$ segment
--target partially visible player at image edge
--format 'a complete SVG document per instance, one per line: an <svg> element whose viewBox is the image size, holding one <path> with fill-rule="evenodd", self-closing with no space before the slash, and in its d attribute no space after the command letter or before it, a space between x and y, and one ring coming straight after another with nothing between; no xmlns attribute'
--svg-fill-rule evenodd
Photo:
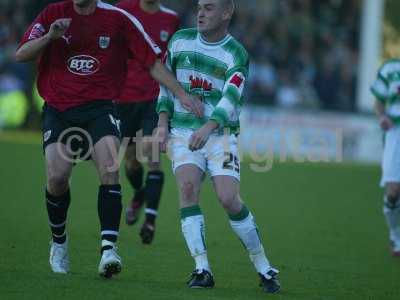
<svg viewBox="0 0 400 300"><path fill-rule="evenodd" d="M400 162L400 59L392 59L385 62L378 71L377 77L370 89L376 98L375 105L375 109L381 129L384 131L384 147L382 163L382 171L381 186L385 188L383 212L389 229L389 238L392 255L400 258Z"/></svg>

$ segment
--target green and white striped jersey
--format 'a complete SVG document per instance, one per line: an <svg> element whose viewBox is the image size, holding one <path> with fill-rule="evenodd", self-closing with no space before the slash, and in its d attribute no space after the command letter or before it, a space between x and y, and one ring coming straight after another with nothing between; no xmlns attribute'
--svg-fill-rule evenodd
<svg viewBox="0 0 400 300"><path fill-rule="evenodd" d="M160 86L160 94L158 99L157 112L167 112L171 119L171 128L198 129L210 119L214 120L220 124L221 128L229 128L232 133L238 133L240 128L239 117L243 101L243 91L249 68L249 59L248 54L244 47L229 34L223 40L217 43L209 43L203 40L196 29L185 29L179 31L171 38L168 48L166 65L170 69L187 92L201 96L205 106L205 113L204 118L199 118L182 107L179 100L168 90L164 87Z"/></svg>
<svg viewBox="0 0 400 300"><path fill-rule="evenodd" d="M378 72L377 78L371 87L371 91L377 99L386 105L386 113L394 119L400 118L400 59L392 59L385 62L381 67Z"/></svg>

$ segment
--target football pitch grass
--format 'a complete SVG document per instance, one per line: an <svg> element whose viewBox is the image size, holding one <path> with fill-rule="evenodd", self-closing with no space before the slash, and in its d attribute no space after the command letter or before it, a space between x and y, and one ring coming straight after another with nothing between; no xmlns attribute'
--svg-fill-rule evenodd
<svg viewBox="0 0 400 300"><path fill-rule="evenodd" d="M45 177L41 146L34 136L27 143L0 141L1 178L0 241L0 299L136 299L140 300L167 299L176 300L207 299L291 299L295 300L328 299L400 299L400 260L389 256L386 229L382 215L382 192L377 185L380 174L379 167L344 164L275 164L271 171L266 173L254 173L245 162L242 166L242 196L255 216L269 257L275 266L281 271L280 278L282 290L279 295L265 295L258 289L258 279L244 249L231 230L226 215L218 204L209 181L205 182L201 193L202 207L206 220L206 235L209 255L217 286L211 290L189 290L184 284L194 266L181 236L176 185L167 160L163 163L167 174L154 243L150 246L142 245L138 236L140 224L130 228L122 222L119 243L119 252L123 260L123 272L113 280L103 280L96 274L99 258L99 228L97 216L97 177L91 163L83 163L75 167L71 184L72 199L68 224L71 271L69 275L52 275L48 264L49 232L43 196ZM124 201L125 205L132 193L123 177Z"/></svg>

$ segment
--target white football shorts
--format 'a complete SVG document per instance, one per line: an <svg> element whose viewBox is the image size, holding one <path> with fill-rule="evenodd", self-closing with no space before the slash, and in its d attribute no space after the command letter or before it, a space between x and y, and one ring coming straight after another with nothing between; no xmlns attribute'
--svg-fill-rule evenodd
<svg viewBox="0 0 400 300"><path fill-rule="evenodd" d="M381 186L384 187L386 183L391 182L400 183L400 126L396 126L388 130L385 134L385 138L383 155L382 164L382 173Z"/></svg>
<svg viewBox="0 0 400 300"><path fill-rule="evenodd" d="M212 177L217 176L230 176L235 178L240 182L240 160L238 150L238 140L236 135L211 135L207 143L202 149L192 152L189 148L189 140L194 131L190 129L173 128L171 131L169 140L168 149L169 155L172 162L172 167L174 174L181 165L191 164L195 165Z"/></svg>

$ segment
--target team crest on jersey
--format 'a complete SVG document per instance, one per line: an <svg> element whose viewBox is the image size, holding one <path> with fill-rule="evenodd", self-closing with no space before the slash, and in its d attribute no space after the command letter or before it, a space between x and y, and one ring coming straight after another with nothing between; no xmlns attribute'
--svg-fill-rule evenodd
<svg viewBox="0 0 400 300"><path fill-rule="evenodd" d="M107 49L109 47L111 38L107 36L100 36L99 39L99 47L102 49Z"/></svg>
<svg viewBox="0 0 400 300"><path fill-rule="evenodd" d="M165 30L161 30L160 34L160 38L162 42L167 42L169 37L169 32Z"/></svg>

